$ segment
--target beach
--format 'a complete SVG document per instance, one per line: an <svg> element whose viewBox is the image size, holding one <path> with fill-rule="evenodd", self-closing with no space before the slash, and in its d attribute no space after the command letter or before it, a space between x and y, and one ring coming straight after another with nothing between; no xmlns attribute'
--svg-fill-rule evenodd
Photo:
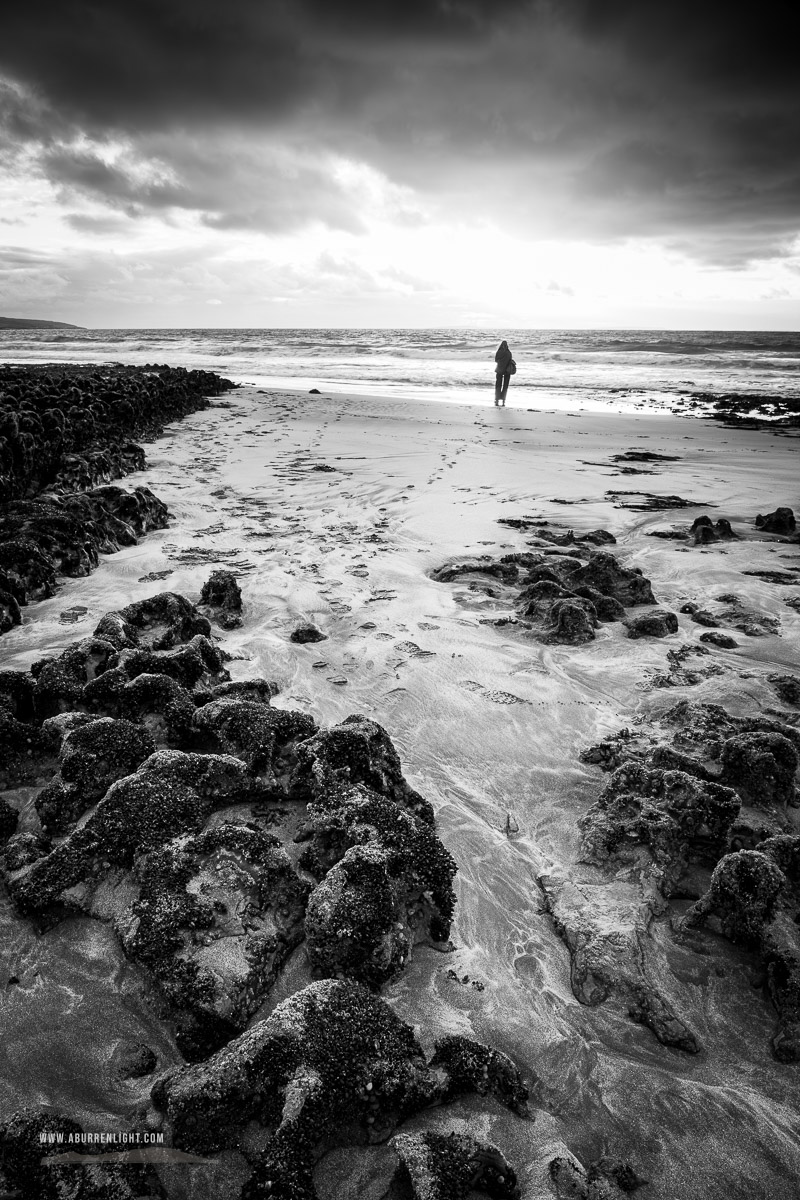
<svg viewBox="0 0 800 1200"><path fill-rule="evenodd" d="M532 1120L474 1094L412 1117L407 1128L477 1135L499 1148L516 1171L524 1200L566 1195L617 1196L620 1191L570 1192L550 1164L573 1157L586 1167L608 1156L629 1161L652 1200L795 1195L800 1165L800 1064L771 1053L779 1016L763 975L772 959L711 929L678 937L675 926L706 891L714 864L705 827L673 861L640 838L631 859L587 855L587 817L629 747L640 766L657 746L707 762L695 732L720 719L702 706L722 706L728 738L763 736L735 721L770 720L790 749L800 741L800 702L785 680L800 677L800 545L795 531L772 532L755 518L787 507L800 517L797 428L739 427L657 411L569 411L521 406L512 382L507 407L240 385L174 423L146 447L146 467L125 476L125 488L147 487L169 508L170 524L103 558L93 574L62 580L56 595L31 605L0 643L3 670L21 672L91 635L104 615L168 589L196 603L212 569L231 571L242 590L242 624L216 633L233 683L262 677L278 684L271 708L305 713L324 730L360 713L387 730L409 786L432 803L438 836L457 864L451 948L420 944L381 992L394 1013L416 1030L426 1051L448 1034L469 1037L507 1054L528 1083ZM36 934L4 892L0 919L14 983L4 990L3 1118L24 1102L52 1105L90 1129L124 1121L148 1107L153 1075L113 1081L106 1066L120 1037L154 1048L161 1072L182 1062L172 1036L137 994L136 977L107 922L76 915ZM650 581L655 602L630 604L560 641L536 607L525 613L519 594L536 557L591 564L596 554L613 554L624 571ZM323 1155L313 1177L320 1200L383 1194L368 1146ZM212 1170L166 1165L159 1176L170 1197L237 1195L243 1167L221 1159ZM742 801L762 816L725 851L800 832L798 810L784 792ZM291 969L248 1022L251 1028L312 976L297 950ZM630 621L653 609L675 615L655 636L632 631ZM690 528L703 515L732 530L699 538ZM29 814L38 788L28 785L11 798ZM314 626L321 639L301 644L289 639L298 626ZM620 987L603 975L616 961ZM660 770L687 768L662 757ZM581 541L601 529L610 539Z"/></svg>

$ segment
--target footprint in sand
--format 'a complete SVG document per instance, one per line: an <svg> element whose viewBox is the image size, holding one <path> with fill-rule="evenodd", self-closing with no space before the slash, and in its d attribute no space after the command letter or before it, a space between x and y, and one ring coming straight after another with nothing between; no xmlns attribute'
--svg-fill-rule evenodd
<svg viewBox="0 0 800 1200"><path fill-rule="evenodd" d="M469 691L480 695L484 698L494 703L505 705L516 704L528 704L530 702L511 693L501 690L488 689L475 681L465 680L460 682L460 686Z"/></svg>
<svg viewBox="0 0 800 1200"><path fill-rule="evenodd" d="M435 652L427 651L421 648L413 642L407 641L397 643L395 649L411 658L421 659L435 657Z"/></svg>

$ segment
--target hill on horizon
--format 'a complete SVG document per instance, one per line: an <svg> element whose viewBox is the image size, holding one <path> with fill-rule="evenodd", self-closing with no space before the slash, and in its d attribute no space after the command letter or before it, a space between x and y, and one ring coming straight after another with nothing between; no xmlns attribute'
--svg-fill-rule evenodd
<svg viewBox="0 0 800 1200"><path fill-rule="evenodd" d="M0 316L0 329L77 329L83 327L63 322L34 319L7 317Z"/></svg>

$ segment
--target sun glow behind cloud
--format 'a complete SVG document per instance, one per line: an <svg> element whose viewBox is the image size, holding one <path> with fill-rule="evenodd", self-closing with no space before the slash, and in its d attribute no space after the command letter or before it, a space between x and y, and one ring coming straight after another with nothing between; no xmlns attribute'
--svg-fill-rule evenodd
<svg viewBox="0 0 800 1200"><path fill-rule="evenodd" d="M793 57L776 46L757 47L752 27L675 2L668 11L647 11L625 0L601 7L571 0L556 5L509 0L383 6L298 0L290 6L253 6L234 0L223 10L206 0L160 15L131 0L90 7L93 20L81 30L59 9L44 30L20 5L11 12L0 45L0 311L98 325L446 325L797 328L800 307L799 178L791 163L800 129Z"/></svg>
<svg viewBox="0 0 800 1200"><path fill-rule="evenodd" d="M272 231L210 221L206 211L169 204L126 210L128 184L146 189L180 187L159 163L137 164L126 146L75 147L79 166L118 172L120 203L91 190L94 169L55 184L33 172L2 191L4 230L14 248L0 260L0 308L102 325L454 325L526 326L697 326L720 324L770 328L792 325L800 296L800 249L734 270L700 264L678 250L641 237L605 243L525 238L489 219L446 221L438 207L368 164L333 156L314 164L317 177L332 187L350 215L349 229L312 220L296 230ZM282 185L292 192L291 160L301 174L307 164L284 153Z"/></svg>

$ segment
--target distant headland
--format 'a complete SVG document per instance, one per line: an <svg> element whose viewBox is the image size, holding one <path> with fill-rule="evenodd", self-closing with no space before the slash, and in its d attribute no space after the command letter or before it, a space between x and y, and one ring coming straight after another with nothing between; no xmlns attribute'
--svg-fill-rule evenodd
<svg viewBox="0 0 800 1200"><path fill-rule="evenodd" d="M0 329L75 329L83 327L63 322L34 319L7 317L0 316Z"/></svg>

